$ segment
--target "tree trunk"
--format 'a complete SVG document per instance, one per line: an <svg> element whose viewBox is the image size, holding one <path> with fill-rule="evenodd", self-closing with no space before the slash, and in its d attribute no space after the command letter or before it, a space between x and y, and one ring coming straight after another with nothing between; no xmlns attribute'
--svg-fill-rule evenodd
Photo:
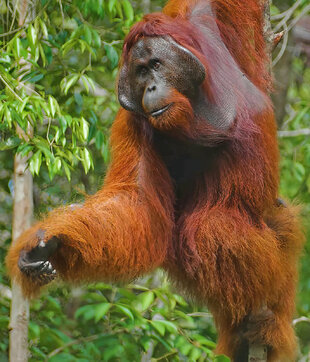
<svg viewBox="0 0 310 362"><path fill-rule="evenodd" d="M33 182L31 173L27 168L27 159L16 154L14 162L14 196L13 213L12 242L14 243L21 233L31 226L33 210ZM24 299L19 285L12 281L12 291L11 312L9 329L10 331L10 351L9 353L11 362L23 362L28 360L28 331L29 309L29 305L28 301ZM17 130L17 134L21 134L22 130Z"/></svg>
<svg viewBox="0 0 310 362"><path fill-rule="evenodd" d="M17 154L14 159L14 192L13 209L12 232L12 244L27 229L31 226L33 215L33 181L31 173L27 168L27 157L22 157ZM12 296L9 328L10 334L10 343L9 358L10 362L24 362L28 361L28 333L29 311L29 302L23 296L20 286L12 279ZM18 23L19 27L35 18L35 1L30 3L29 0L13 0L14 6L17 6L17 10L19 15ZM33 132L29 124L28 135L18 126L16 128L17 135L21 138L28 139ZM22 59L21 62L27 64L27 60Z"/></svg>

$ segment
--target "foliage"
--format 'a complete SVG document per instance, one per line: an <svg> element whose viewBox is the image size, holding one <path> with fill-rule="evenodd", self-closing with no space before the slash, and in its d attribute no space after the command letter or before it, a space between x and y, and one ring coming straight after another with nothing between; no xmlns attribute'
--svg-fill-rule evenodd
<svg viewBox="0 0 310 362"><path fill-rule="evenodd" d="M210 315L206 313L197 314L191 313L191 309L182 297L171 292L167 287L167 283L160 287L150 288L135 285L124 288L116 288L102 283L98 283L83 290L77 289L71 294L67 288L60 289L33 303L30 330L32 360L67 361L111 360L132 361L140 360L141 356L151 350L151 357L156 358L169 355L170 360L177 360L188 358L194 361L203 360L212 355L211 349L215 345L213 341L205 337L211 334L214 339L214 329L210 321ZM72 319L68 319L68 313Z"/></svg>
<svg viewBox="0 0 310 362"><path fill-rule="evenodd" d="M300 136L280 139L281 165L281 194L289 199L295 200L295 203L302 204L301 213L303 217L302 221L305 227L306 234L310 236L310 224L309 220L310 208L310 143L309 136ZM288 98L290 106L290 112L284 121L282 128L288 130L296 130L309 128L310 120L310 68L305 67L302 59L295 58L293 64L293 70L296 74L296 79L302 76L302 82L300 85L296 80L291 86L289 90ZM298 314L310 317L310 270L309 266L310 248L309 237L308 237L301 265L300 280L300 284L298 292ZM301 346L306 353L310 353L310 323L304 321L297 325L296 329L300 340Z"/></svg>
<svg viewBox="0 0 310 362"><path fill-rule="evenodd" d="M20 26L11 1L0 2L0 88L0 184L0 361L7 361L8 341L9 300L3 296L2 288L10 284L2 264L10 241L13 185L12 178L14 153L19 152L30 157L29 167L34 177L35 187L34 202L37 216L64 202L79 202L85 195L98 189L109 157L108 146L109 128L118 108L114 92L116 71L123 39L132 23L141 18L140 3L126 0L42 0L36 3L36 16L27 26ZM54 289L32 303L29 330L31 361L85 361L97 360L146 361L150 360L189 361L215 360L219 362L227 361L226 357L214 357L212 352L216 338L215 331L210 315L173 292L165 276L159 272L125 288L100 283L71 289L64 285ZM282 159L281 194L289 199L296 199L303 204L303 213L306 217L310 211L310 147L309 136L283 138L279 140ZM294 58L292 69L294 73L287 100L289 112L282 125L282 130L296 130L309 127L310 109L310 73L303 58ZM308 243L302 265L299 293L298 316L310 316L310 269L307 262L310 252ZM296 326L304 356L310 351L310 323L302 322ZM23 129L26 135L23 139L16 132L17 125ZM152 6L162 5L163 1L153 1ZM280 12L273 6L273 13ZM310 224L305 227L310 231Z"/></svg>
<svg viewBox="0 0 310 362"><path fill-rule="evenodd" d="M117 108L113 88L114 78L120 50L122 39L134 20L133 9L128 0L103 2L101 1L76 1L66 3L50 0L37 4L36 17L27 26L19 28L13 36L2 36L2 53L0 59L0 81L5 87L0 94L1 150L17 148L17 152L30 156L29 168L33 175L38 175L42 164L46 165L51 179L56 175L64 173L70 181L72 167L81 162L86 173L94 166L89 148L93 143L106 162L108 158L107 137L109 127ZM16 137L16 125L20 126L27 135L22 138ZM105 88L101 88L100 81L105 84Z"/></svg>

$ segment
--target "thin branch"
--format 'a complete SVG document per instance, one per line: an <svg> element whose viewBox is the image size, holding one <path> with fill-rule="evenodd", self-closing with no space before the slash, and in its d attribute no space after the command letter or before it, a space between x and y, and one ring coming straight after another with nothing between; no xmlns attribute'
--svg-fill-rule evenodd
<svg viewBox="0 0 310 362"><path fill-rule="evenodd" d="M288 27L288 31L291 30L302 17L309 12L310 12L310 5L307 5L292 21L289 25Z"/></svg>
<svg viewBox="0 0 310 362"><path fill-rule="evenodd" d="M176 350L174 350L160 357L156 358L152 358L153 361L161 361L165 359L166 360L168 360L168 357L170 357L178 353L178 351Z"/></svg>
<svg viewBox="0 0 310 362"><path fill-rule="evenodd" d="M276 32L283 27L292 16L295 10L302 4L302 0L297 0L291 8L287 10L287 12L284 18L278 23L274 29L274 32Z"/></svg>
<svg viewBox="0 0 310 362"><path fill-rule="evenodd" d="M65 19L63 10L62 1L60 0L58 0L61 14L62 18L62 26L64 26L64 23Z"/></svg>
<svg viewBox="0 0 310 362"><path fill-rule="evenodd" d="M47 355L45 361L47 361L52 357L63 351L65 349L74 345L93 341L102 337L106 335L106 334L101 333L101 334L92 335L87 337L82 337L78 339L71 341L58 348L55 349Z"/></svg>
<svg viewBox="0 0 310 362"><path fill-rule="evenodd" d="M8 88L11 92L19 101L23 102L22 98L20 98L20 97L10 86L2 76L0 74L0 79Z"/></svg>
<svg viewBox="0 0 310 362"><path fill-rule="evenodd" d="M211 313L203 312L192 312L194 313L190 313L186 314L189 316L196 317L203 317L212 318L212 314Z"/></svg>
<svg viewBox="0 0 310 362"><path fill-rule="evenodd" d="M282 57L285 52L286 48L287 48L288 40L288 29L285 23L284 26L284 35L282 45L280 50L276 57L272 62L272 66L275 66L279 61Z"/></svg>
<svg viewBox="0 0 310 362"><path fill-rule="evenodd" d="M273 15L271 18L272 21L277 20L279 20L285 17L288 13L292 14L291 9L290 7L289 9L288 9L283 12L279 14ZM295 7L297 3L297 6L301 5L302 1L303 0L298 0L294 5Z"/></svg>
<svg viewBox="0 0 310 362"><path fill-rule="evenodd" d="M291 137L304 136L310 136L310 128L305 128L303 129L296 130L292 130L284 131L286 130L278 131L278 137L281 138Z"/></svg>
<svg viewBox="0 0 310 362"><path fill-rule="evenodd" d="M281 126L281 130L284 130L288 128L288 126L291 122L296 116L297 112L294 110L290 104L286 104L288 105L285 108L286 112L289 116L289 117Z"/></svg>
<svg viewBox="0 0 310 362"><path fill-rule="evenodd" d="M9 30L10 31L12 31L12 29L14 25L16 17L17 9L18 8L17 3L15 7L14 5L14 10L11 24Z"/></svg>
<svg viewBox="0 0 310 362"><path fill-rule="evenodd" d="M300 317L296 319L293 320L293 326L295 326L299 323L302 322L306 322L310 323L310 318L302 316L303 317Z"/></svg>

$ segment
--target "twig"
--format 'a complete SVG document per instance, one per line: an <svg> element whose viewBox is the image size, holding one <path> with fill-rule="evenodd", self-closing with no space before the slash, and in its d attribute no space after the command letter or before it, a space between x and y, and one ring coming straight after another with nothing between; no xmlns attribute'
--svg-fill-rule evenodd
<svg viewBox="0 0 310 362"><path fill-rule="evenodd" d="M61 14L62 18L62 26L64 26L64 14L63 10L62 1L60 0L58 0Z"/></svg>
<svg viewBox="0 0 310 362"><path fill-rule="evenodd" d="M292 29L296 24L306 13L310 11L310 5L307 5L292 21L289 25L288 27L288 31Z"/></svg>
<svg viewBox="0 0 310 362"><path fill-rule="evenodd" d="M0 74L0 79L8 88L11 92L19 101L23 102L22 98L20 98L20 97L10 86L2 76Z"/></svg>
<svg viewBox="0 0 310 362"><path fill-rule="evenodd" d="M285 130L291 122L296 116L297 112L293 109L291 105L288 104L285 108L286 110L286 112L289 116L287 120L281 125L281 130Z"/></svg>
<svg viewBox="0 0 310 362"><path fill-rule="evenodd" d="M179 352L176 350L174 350L160 357L156 358L152 358L153 361L160 361L164 359L166 359L171 356L176 354Z"/></svg>
<svg viewBox="0 0 310 362"><path fill-rule="evenodd" d="M211 313L203 312L192 312L194 313L190 313L186 314L189 316L196 317L203 317L212 318L212 314Z"/></svg>
<svg viewBox="0 0 310 362"><path fill-rule="evenodd" d="M12 20L9 30L11 33L16 17L16 15L18 6L14 6L14 8Z"/></svg>
<svg viewBox="0 0 310 362"><path fill-rule="evenodd" d="M288 29L285 23L284 28L284 35L282 45L280 50L278 54L274 60L272 62L272 66L275 66L282 57L286 49L288 42Z"/></svg>
<svg viewBox="0 0 310 362"><path fill-rule="evenodd" d="M291 17L296 9L301 5L302 1L303 0L297 0L292 7L287 10L286 13L286 14L282 20L278 23L274 29L274 32L277 32Z"/></svg>
<svg viewBox="0 0 310 362"><path fill-rule="evenodd" d="M47 361L52 357L63 351L65 349L74 345L78 344L92 341L100 338L106 335L102 333L100 334L94 335L86 337L82 337L78 339L71 341L67 343L62 346L55 349L51 352L49 353L45 359L45 361Z"/></svg>
<svg viewBox="0 0 310 362"><path fill-rule="evenodd" d="M279 14L278 14L271 16L271 19L272 21L279 20L285 17L287 15L285 14L291 13L292 15L291 10L291 8L290 8L286 10ZM295 7L298 2L298 6L301 5L302 1L302 0L298 0L295 4Z"/></svg>
<svg viewBox="0 0 310 362"><path fill-rule="evenodd" d="M278 131L278 137L281 138L291 137L304 136L309 136L310 134L310 128L306 128L297 130L292 130L284 131L286 130Z"/></svg>
<svg viewBox="0 0 310 362"><path fill-rule="evenodd" d="M310 323L310 318L302 316L303 317L300 317L296 319L293 320L293 326L297 326L295 325L301 322L306 322Z"/></svg>

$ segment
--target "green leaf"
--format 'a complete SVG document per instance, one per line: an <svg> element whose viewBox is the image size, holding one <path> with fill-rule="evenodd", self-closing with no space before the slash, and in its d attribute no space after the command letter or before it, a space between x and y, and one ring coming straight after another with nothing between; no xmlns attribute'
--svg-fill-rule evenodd
<svg viewBox="0 0 310 362"><path fill-rule="evenodd" d="M230 362L230 358L226 357L228 356L221 355L217 355L219 356L215 356L214 361L215 362Z"/></svg>
<svg viewBox="0 0 310 362"><path fill-rule="evenodd" d="M60 171L59 170L61 169L61 159L58 157L56 157L53 166L54 164L54 170L56 173Z"/></svg>
<svg viewBox="0 0 310 362"><path fill-rule="evenodd" d="M92 159L90 153L87 148L85 148L81 150L82 163L86 174L88 172L92 165Z"/></svg>
<svg viewBox="0 0 310 362"><path fill-rule="evenodd" d="M87 94L89 93L89 87L86 79L84 75L83 76L82 74L81 79L83 83Z"/></svg>
<svg viewBox="0 0 310 362"><path fill-rule="evenodd" d="M91 45L92 39L92 33L90 29L87 25L84 25L84 34L86 42L90 45Z"/></svg>
<svg viewBox="0 0 310 362"><path fill-rule="evenodd" d="M123 13L122 7L120 3L120 2L117 1L115 5L116 12L119 16L121 20L122 19L123 21L123 16L124 18Z"/></svg>
<svg viewBox="0 0 310 362"><path fill-rule="evenodd" d="M48 359L49 361L50 362L76 362L77 360L71 354L62 352Z"/></svg>
<svg viewBox="0 0 310 362"><path fill-rule="evenodd" d="M114 344L116 343L112 344L107 348L105 348L103 361L107 361L116 360L120 361L119 357L124 353L124 347L118 344ZM112 357L117 357L116 359Z"/></svg>
<svg viewBox="0 0 310 362"><path fill-rule="evenodd" d="M76 83L79 78L79 74L75 74L73 75L72 75L68 78L66 79L65 77L65 85L63 89L65 95L67 95L69 89Z"/></svg>
<svg viewBox="0 0 310 362"><path fill-rule="evenodd" d="M118 54L112 45L106 44L105 43L104 48L105 50L108 58L111 64L111 67L114 68L117 66L118 62Z"/></svg>
<svg viewBox="0 0 310 362"><path fill-rule="evenodd" d="M40 26L43 34L45 38L48 38L48 33L46 25L41 18L39 18Z"/></svg>
<svg viewBox="0 0 310 362"><path fill-rule="evenodd" d="M101 38L98 32L94 29L92 29L92 32L94 45L96 48L100 48L101 46Z"/></svg>
<svg viewBox="0 0 310 362"><path fill-rule="evenodd" d="M10 111L9 108L6 107L4 112L5 120L8 124L9 127L11 127L12 123L12 116Z"/></svg>
<svg viewBox="0 0 310 362"><path fill-rule="evenodd" d="M68 180L69 181L71 181L71 174L68 164L63 160L62 159L62 164L64 168L65 173Z"/></svg>
<svg viewBox="0 0 310 362"><path fill-rule="evenodd" d="M134 321L134 317L132 313L128 308L124 306L119 304L115 304L115 307L121 311L121 312L127 316L133 321Z"/></svg>
<svg viewBox="0 0 310 362"><path fill-rule="evenodd" d="M88 137L89 131L89 126L87 121L82 117L80 122L80 126L82 131L83 140L86 141Z"/></svg>
<svg viewBox="0 0 310 362"><path fill-rule="evenodd" d="M166 329L171 333L173 333L173 334L178 332L178 330L176 326L173 322L164 320L157 320L157 325L163 325L165 328Z"/></svg>
<svg viewBox="0 0 310 362"><path fill-rule="evenodd" d="M34 48L36 44L37 38L37 34L35 29L31 23L28 28L27 36L30 44L31 48Z"/></svg>
<svg viewBox="0 0 310 362"><path fill-rule="evenodd" d="M165 325L156 320L152 320L151 322L150 320L150 323L158 333L162 336L164 336L165 332Z"/></svg>
<svg viewBox="0 0 310 362"><path fill-rule="evenodd" d="M113 10L114 10L116 2L116 0L109 0L108 3L108 10L111 14Z"/></svg>
<svg viewBox="0 0 310 362"><path fill-rule="evenodd" d="M196 341L200 343L198 344L204 345L210 348L214 349L216 347L216 343L210 340L209 340L203 336L199 334L193 334L191 337L191 339Z"/></svg>
<svg viewBox="0 0 310 362"><path fill-rule="evenodd" d="M50 95L49 94L48 98L50 110L50 112L53 118L55 116L57 107L58 106L57 103L56 99Z"/></svg>
<svg viewBox="0 0 310 362"><path fill-rule="evenodd" d="M14 42L14 46L16 53L17 57L20 57L21 55L21 47L22 49L21 41L19 37L16 37Z"/></svg>
<svg viewBox="0 0 310 362"><path fill-rule="evenodd" d="M29 169L33 176L34 174L38 175L39 173L42 161L42 153L39 149L31 158L29 164Z"/></svg>
<svg viewBox="0 0 310 362"><path fill-rule="evenodd" d="M144 311L149 308L149 306L153 303L154 299L154 294L152 291L148 291L138 295L137 299L138 307L137 309L141 312Z"/></svg>
<svg viewBox="0 0 310 362"><path fill-rule="evenodd" d="M63 116L61 116L60 118L59 116L59 120L58 118L59 122L60 128L63 134L66 130L67 128L67 122L65 117Z"/></svg>
<svg viewBox="0 0 310 362"><path fill-rule="evenodd" d="M21 142L21 140L17 137L11 137L6 140L2 141L0 141L0 151L11 149L17 147Z"/></svg>
<svg viewBox="0 0 310 362"><path fill-rule="evenodd" d="M301 120L309 110L310 108L310 106L308 106L304 108L297 114L297 116L294 121L295 124L299 125L299 123Z"/></svg>
<svg viewBox="0 0 310 362"><path fill-rule="evenodd" d="M17 150L17 153L21 153L19 154L23 157L26 156L33 150L33 146L25 143L25 144L20 145Z"/></svg>
<svg viewBox="0 0 310 362"><path fill-rule="evenodd" d="M43 67L46 67L47 64L47 60L45 54L44 49L41 43L39 44L38 44L40 55L43 63Z"/></svg>
<svg viewBox="0 0 310 362"><path fill-rule="evenodd" d="M134 13L133 8L130 2L128 1L130 0L123 0L122 2L122 6L124 10L124 13L127 19L131 21L133 21L134 17Z"/></svg>
<svg viewBox="0 0 310 362"><path fill-rule="evenodd" d="M44 76L44 74L40 73L36 75L28 80L30 83L35 83L42 79Z"/></svg>
<svg viewBox="0 0 310 362"><path fill-rule="evenodd" d="M80 317L81 317L86 321L94 318L95 316L95 310L94 305L86 305L77 309L75 313L75 317L76 319Z"/></svg>
<svg viewBox="0 0 310 362"><path fill-rule="evenodd" d="M308 176L306 183L307 189L310 194L310 176Z"/></svg>
<svg viewBox="0 0 310 362"><path fill-rule="evenodd" d="M39 325L35 323L30 321L28 326L29 328L29 332L31 340L32 339L39 338L40 336L40 329Z"/></svg>
<svg viewBox="0 0 310 362"><path fill-rule="evenodd" d="M109 309L110 309L111 305L111 303L101 303L97 305L95 309L95 321L96 323L105 316Z"/></svg>
<svg viewBox="0 0 310 362"><path fill-rule="evenodd" d="M201 357L202 353L202 351L200 349L196 348L192 348L192 349L189 355L189 360L192 361L196 361Z"/></svg>
<svg viewBox="0 0 310 362"><path fill-rule="evenodd" d="M83 105L83 98L81 94L76 92L74 94L74 98L77 104L81 109Z"/></svg>
<svg viewBox="0 0 310 362"><path fill-rule="evenodd" d="M10 64L12 62L10 56L7 54L2 54L4 55L0 55L0 63L5 63Z"/></svg>
<svg viewBox="0 0 310 362"><path fill-rule="evenodd" d="M85 78L92 89L94 92L95 90L95 85L93 80L89 77L85 75Z"/></svg>
<svg viewBox="0 0 310 362"><path fill-rule="evenodd" d="M104 136L103 134L100 130L96 132L95 141L95 143L97 150L100 150L104 142Z"/></svg>

